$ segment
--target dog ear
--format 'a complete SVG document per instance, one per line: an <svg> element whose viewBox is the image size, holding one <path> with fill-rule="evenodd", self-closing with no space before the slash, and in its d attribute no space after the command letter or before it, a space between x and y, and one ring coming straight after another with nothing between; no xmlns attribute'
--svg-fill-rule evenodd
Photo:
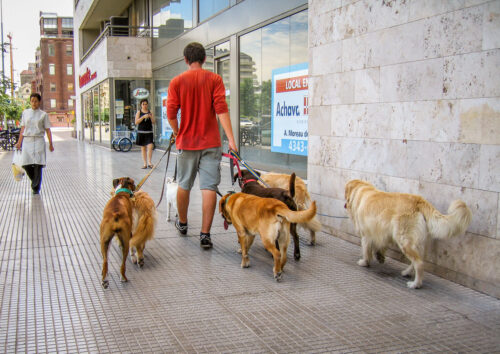
<svg viewBox="0 0 500 354"><path fill-rule="evenodd" d="M120 178L117 178L113 180L113 187L115 188L119 185L120 181Z"/></svg>
<svg viewBox="0 0 500 354"><path fill-rule="evenodd" d="M255 170L254 171L257 175L258 176L260 177L261 175L261 173Z"/></svg>
<svg viewBox="0 0 500 354"><path fill-rule="evenodd" d="M238 177L238 173L235 173L233 177L233 182L237 182L236 181Z"/></svg>

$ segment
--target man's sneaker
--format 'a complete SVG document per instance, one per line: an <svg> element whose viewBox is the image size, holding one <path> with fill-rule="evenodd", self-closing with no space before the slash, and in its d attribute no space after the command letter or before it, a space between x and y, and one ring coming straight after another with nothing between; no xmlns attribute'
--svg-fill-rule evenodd
<svg viewBox="0 0 500 354"><path fill-rule="evenodd" d="M187 233L188 228L187 223L185 224L180 223L179 219L176 219L175 223L175 227L176 227L180 234L184 235L188 234Z"/></svg>
<svg viewBox="0 0 500 354"><path fill-rule="evenodd" d="M200 246L205 249L212 248L213 244L212 245L210 234L200 233Z"/></svg>

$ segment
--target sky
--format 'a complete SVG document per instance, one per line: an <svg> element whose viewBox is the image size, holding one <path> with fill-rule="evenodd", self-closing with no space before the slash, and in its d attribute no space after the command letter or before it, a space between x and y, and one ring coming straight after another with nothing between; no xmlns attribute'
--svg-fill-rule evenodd
<svg viewBox="0 0 500 354"><path fill-rule="evenodd" d="M40 40L39 15L40 11L47 12L54 12L61 16L68 16L73 17L73 6L74 0L1 0L2 4L3 41L8 43L9 41L7 34L12 33L14 80L18 86L20 79L19 75L22 71L27 69L30 62L35 63L35 52ZM4 53L5 75L10 78L10 48L7 46L8 53ZM0 59L0 71L1 69L1 57Z"/></svg>

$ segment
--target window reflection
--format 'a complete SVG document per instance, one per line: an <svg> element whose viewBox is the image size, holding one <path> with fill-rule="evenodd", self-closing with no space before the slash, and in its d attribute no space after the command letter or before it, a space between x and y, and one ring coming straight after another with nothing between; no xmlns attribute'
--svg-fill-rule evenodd
<svg viewBox="0 0 500 354"><path fill-rule="evenodd" d="M169 0L153 0L153 27L158 27L158 35L159 39L171 39L176 37L188 29L192 28L192 0L177 0L173 1Z"/></svg>
<svg viewBox="0 0 500 354"><path fill-rule="evenodd" d="M220 11L228 7L229 7L229 0L199 0L199 18L200 22L201 22Z"/></svg>
<svg viewBox="0 0 500 354"><path fill-rule="evenodd" d="M154 85L155 89L154 112L156 119L156 127L155 144L158 146L167 147L169 142L167 132L169 125L166 113L166 103L168 87L172 79L183 72L187 69L185 62L181 60L153 72Z"/></svg>
<svg viewBox="0 0 500 354"><path fill-rule="evenodd" d="M240 53L239 58L240 72L240 148L242 156L245 160L250 161L258 168L273 170L292 170L305 175L307 168L307 157L295 155L271 152L271 138L272 70L308 61L308 54L307 20L308 14L306 10L244 35L240 37Z"/></svg>

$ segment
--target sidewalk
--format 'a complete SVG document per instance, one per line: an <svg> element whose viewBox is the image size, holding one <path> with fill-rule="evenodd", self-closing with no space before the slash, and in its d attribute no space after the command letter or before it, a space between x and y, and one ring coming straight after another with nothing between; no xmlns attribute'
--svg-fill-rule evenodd
<svg viewBox="0 0 500 354"><path fill-rule="evenodd" d="M201 223L201 198L195 181L190 208L188 237L179 237L172 223L166 223L166 201L159 206L159 217L155 239L146 245L145 265L141 270L127 261L128 284L119 281L120 254L114 241L109 253L109 288L104 290L100 283L102 260L99 243L99 229L103 208L109 197L113 177L130 176L138 182L145 174L139 152L120 153L71 139L68 131L54 131L55 152L48 153L48 165L44 172L41 195L32 197L27 178L15 183L10 168L12 152L0 152L0 353L86 352L97 353L182 352L282 352L500 352L500 301L462 286L426 273L423 288L418 290L406 289L406 279L399 275L405 265L390 259L383 264L366 269L356 265L360 252L359 247L324 233L318 233L316 247L307 246L308 235L301 234L301 261L294 261L291 248L282 283L275 282L272 275L272 259L257 238L250 252L251 268L241 270L236 233L233 227L224 230L221 216L216 212L212 234L214 249L206 251L200 248L198 236ZM166 158L142 188L159 201ZM221 191L231 190L228 168L223 167ZM162 154L157 150L154 154L155 162ZM168 176L173 176L172 158Z"/></svg>

